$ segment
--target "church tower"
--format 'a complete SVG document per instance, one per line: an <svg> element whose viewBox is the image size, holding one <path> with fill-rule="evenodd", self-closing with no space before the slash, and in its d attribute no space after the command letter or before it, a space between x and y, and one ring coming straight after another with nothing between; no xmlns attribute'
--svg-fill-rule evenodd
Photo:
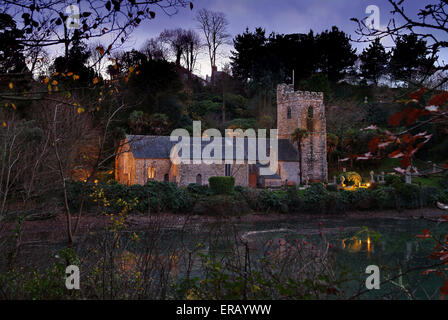
<svg viewBox="0 0 448 320"><path fill-rule="evenodd" d="M297 128L305 129L308 133L308 137L303 140L300 156L302 160L303 179L326 181L328 180L327 156L326 147L326 128L325 107L323 101L323 92L294 91L293 85L281 84L277 88L277 118L278 138L290 140L292 132Z"/></svg>

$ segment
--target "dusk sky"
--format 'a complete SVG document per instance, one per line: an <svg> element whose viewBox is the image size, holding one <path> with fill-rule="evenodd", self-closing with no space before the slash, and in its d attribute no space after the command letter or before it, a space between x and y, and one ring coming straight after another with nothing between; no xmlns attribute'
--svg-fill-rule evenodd
<svg viewBox="0 0 448 320"><path fill-rule="evenodd" d="M132 35L124 49L139 48L146 39L156 36L166 28L198 28L197 24L194 20L195 13L202 8L222 12L226 15L229 22L229 33L233 36L243 32L247 27L251 30L260 26L266 29L267 35L271 32L284 33L305 33L312 29L316 32L320 32L334 25L356 38L355 30L356 24L349 18L356 17L361 19L367 16L365 12L368 5L377 5L380 10L380 26L386 25L390 18L391 5L385 0L281 0L277 1L269 0L194 0L194 10L182 9L175 15L169 16L157 11L156 19L151 21L145 21ZM199 59L196 73L203 75L211 73L205 50ZM405 1L407 11L414 17L418 8L423 8L427 1L410 1ZM219 68L229 60L231 46L227 46L224 50L221 58L218 63ZM359 53L366 44L352 43L357 48ZM390 46L392 42L387 40L382 43Z"/></svg>

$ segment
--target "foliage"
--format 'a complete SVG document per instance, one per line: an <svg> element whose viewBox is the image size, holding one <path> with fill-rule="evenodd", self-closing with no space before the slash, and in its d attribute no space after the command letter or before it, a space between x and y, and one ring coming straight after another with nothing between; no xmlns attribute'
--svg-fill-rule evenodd
<svg viewBox="0 0 448 320"><path fill-rule="evenodd" d="M397 186L403 183L404 182L401 176L400 176L396 174L387 174L384 179L386 184L386 185L391 186Z"/></svg>
<svg viewBox="0 0 448 320"><path fill-rule="evenodd" d="M397 79L401 80L412 81L411 79L415 79L428 73L433 67L437 57L430 57L430 51L425 40L421 39L415 34L410 34L408 35L403 35L397 38L396 45L392 50L392 54L390 62L390 67L392 75Z"/></svg>
<svg viewBox="0 0 448 320"><path fill-rule="evenodd" d="M386 51L384 47L381 43L380 38L376 38L373 42L370 43L369 47L365 49L360 56L361 62L361 75L366 79L373 81L377 85L379 80L382 75L386 74L387 67L389 60L389 55Z"/></svg>
<svg viewBox="0 0 448 320"><path fill-rule="evenodd" d="M90 195L90 200L87 204L87 207L94 208L95 204L94 200L99 194L106 199L111 199L110 204L104 208L107 213L113 213L121 210L124 203L132 203L138 200L135 206L131 210L141 213L147 213L149 209L154 212L165 212L169 211L176 212L185 211L192 207L192 200L190 195L185 189L177 187L174 183L164 182L149 181L146 185L139 185L127 186L114 182L110 183L98 182L97 184L93 183L89 183L87 187L87 194ZM67 184L69 203L73 210L78 209L79 199L84 182L78 181L72 181Z"/></svg>
<svg viewBox="0 0 448 320"><path fill-rule="evenodd" d="M223 194L215 194L215 195L199 197L199 198L195 203L192 212L199 215L219 216L223 217L228 216L241 216L252 212L244 198L244 197L235 195Z"/></svg>
<svg viewBox="0 0 448 320"><path fill-rule="evenodd" d="M236 178L232 177L216 176L218 177L210 177L209 180L209 184L212 191L216 194L229 194L233 192L235 184L235 179Z"/></svg>
<svg viewBox="0 0 448 320"><path fill-rule="evenodd" d="M445 170L439 182L440 186L443 188L448 189L448 170Z"/></svg>
<svg viewBox="0 0 448 320"><path fill-rule="evenodd" d="M353 171L351 172L346 172L341 174L340 177L340 181L344 176L344 184L346 184L348 186L357 185L361 184L362 180L362 178L359 173Z"/></svg>

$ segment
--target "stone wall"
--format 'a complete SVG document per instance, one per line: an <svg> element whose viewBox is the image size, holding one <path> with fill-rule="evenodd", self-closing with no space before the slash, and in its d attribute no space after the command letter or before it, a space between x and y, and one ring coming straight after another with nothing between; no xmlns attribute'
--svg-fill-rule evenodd
<svg viewBox="0 0 448 320"><path fill-rule="evenodd" d="M288 184L289 183L299 184L300 177L299 174L300 170L299 169L299 163L297 162L291 162L279 161L279 165L280 171L281 180L284 181L288 180Z"/></svg>
<svg viewBox="0 0 448 320"><path fill-rule="evenodd" d="M326 135L326 124L325 109L322 92L294 91L293 85L280 84L277 89L277 126L280 139L289 139L292 132L297 128L302 128L308 130L309 137L304 140L302 144L302 151L301 155L303 172L302 176L304 180L308 177L311 180L327 181L327 174ZM290 119L287 118L290 113Z"/></svg>
<svg viewBox="0 0 448 320"><path fill-rule="evenodd" d="M196 183L196 180L199 173L201 176L201 180L203 185L207 185L210 177L215 176L225 176L225 164L180 164L178 167L178 178L176 179L179 185L186 186L191 183ZM248 171L249 167L248 164L235 164L231 166L231 172L235 179L235 185L247 187L248 185Z"/></svg>
<svg viewBox="0 0 448 320"><path fill-rule="evenodd" d="M154 180L159 181L165 181L165 175L170 175L171 163L170 159L135 159L135 180L134 184L142 184L140 185L146 184L149 179L148 170L150 168L154 168Z"/></svg>
<svg viewBox="0 0 448 320"><path fill-rule="evenodd" d="M127 140L123 140L121 145L117 151L117 155L115 159L115 179L119 182L126 185L130 185L134 184L134 175L135 169L134 158L130 150L129 144L128 144Z"/></svg>

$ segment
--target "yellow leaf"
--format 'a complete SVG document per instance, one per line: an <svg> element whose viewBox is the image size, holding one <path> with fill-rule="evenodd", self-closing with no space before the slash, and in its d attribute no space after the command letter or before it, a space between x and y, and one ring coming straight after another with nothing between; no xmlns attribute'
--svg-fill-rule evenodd
<svg viewBox="0 0 448 320"><path fill-rule="evenodd" d="M52 87L49 83L48 87L48 91L51 92L52 91Z"/></svg>
<svg viewBox="0 0 448 320"><path fill-rule="evenodd" d="M55 86L59 83L58 82L57 80L53 80L52 83L53 86Z"/></svg>
<svg viewBox="0 0 448 320"><path fill-rule="evenodd" d="M72 76L73 74L73 72L69 72L68 71L67 76Z"/></svg>
<svg viewBox="0 0 448 320"><path fill-rule="evenodd" d="M59 74L59 72L55 72L54 74L53 72L53 76L58 76Z"/></svg>
<svg viewBox="0 0 448 320"><path fill-rule="evenodd" d="M137 76L140 72L140 70L138 70L134 73L136 73Z"/></svg>
<svg viewBox="0 0 448 320"><path fill-rule="evenodd" d="M93 84L97 84L99 81L99 80L96 76L93 80Z"/></svg>
<svg viewBox="0 0 448 320"><path fill-rule="evenodd" d="M13 103L11 104L13 109L16 110L16 105Z"/></svg>
<svg viewBox="0 0 448 320"><path fill-rule="evenodd" d="M80 114L84 112L86 110L84 108L80 107L77 109L78 114Z"/></svg>
<svg viewBox="0 0 448 320"><path fill-rule="evenodd" d="M3 121L3 122L2 124L5 129L7 127L7 123Z"/></svg>
<svg viewBox="0 0 448 320"><path fill-rule="evenodd" d="M80 78L79 75L73 75L73 78L74 80L78 80Z"/></svg>
<svg viewBox="0 0 448 320"><path fill-rule="evenodd" d="M13 83L11 81L9 84L9 87L12 91L13 87Z"/></svg>
<svg viewBox="0 0 448 320"><path fill-rule="evenodd" d="M43 84L48 84L50 79L47 77L46 77L43 82L45 83Z"/></svg>
<svg viewBox="0 0 448 320"><path fill-rule="evenodd" d="M118 65L116 64L113 65L114 70L117 70L118 69Z"/></svg>
<svg viewBox="0 0 448 320"><path fill-rule="evenodd" d="M134 71L135 67L131 66L129 69L129 72L132 73Z"/></svg>

